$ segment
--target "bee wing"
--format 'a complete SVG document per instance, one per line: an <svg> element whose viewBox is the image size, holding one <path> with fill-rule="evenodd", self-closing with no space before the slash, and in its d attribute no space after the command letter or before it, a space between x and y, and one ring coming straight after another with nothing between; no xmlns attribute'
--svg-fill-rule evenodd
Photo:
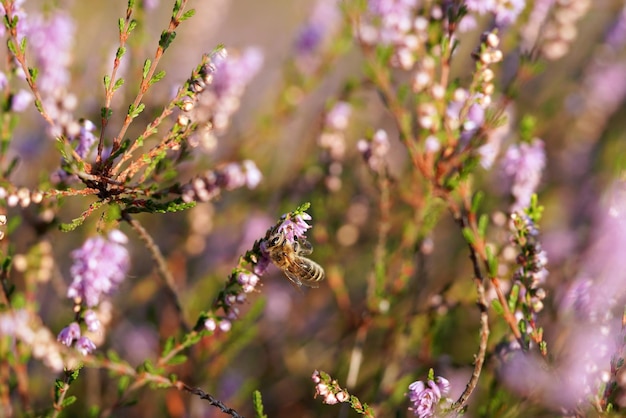
<svg viewBox="0 0 626 418"><path fill-rule="evenodd" d="M313 247L311 243L305 239L303 238L296 238L295 242L293 247L296 252L296 254L304 256L311 254L313 251Z"/></svg>
<svg viewBox="0 0 626 418"><path fill-rule="evenodd" d="M299 281L304 285L315 288L319 286L315 284L325 278L325 273L323 268L317 263L309 259L303 257L299 257L296 261L299 271Z"/></svg>

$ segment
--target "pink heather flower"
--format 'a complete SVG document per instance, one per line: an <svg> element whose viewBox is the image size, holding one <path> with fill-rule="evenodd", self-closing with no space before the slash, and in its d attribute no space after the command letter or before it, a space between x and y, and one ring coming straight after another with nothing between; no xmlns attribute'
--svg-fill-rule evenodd
<svg viewBox="0 0 626 418"><path fill-rule="evenodd" d="M326 127L327 127L335 131L343 131L347 128L352 112L352 107L348 102L338 101L326 115L325 121Z"/></svg>
<svg viewBox="0 0 626 418"><path fill-rule="evenodd" d="M470 12L476 12L481 15L492 11L495 9L497 0L466 0L465 5Z"/></svg>
<svg viewBox="0 0 626 418"><path fill-rule="evenodd" d="M296 39L295 46L297 56L313 55L323 42L334 32L341 20L341 15L337 4L337 0L318 0L309 16L309 20L304 27L302 27Z"/></svg>
<svg viewBox="0 0 626 418"><path fill-rule="evenodd" d="M205 320L204 326L208 331L212 332L216 330L217 328L217 324L214 318L207 318L209 319Z"/></svg>
<svg viewBox="0 0 626 418"><path fill-rule="evenodd" d="M505 178L505 183L510 189L515 201L512 206L511 211L517 211L526 207L530 204L531 197L538 187L546 161L544 145L542 140L535 138L531 144L524 143L517 145L513 145L507 150L502 162L501 168Z"/></svg>
<svg viewBox="0 0 626 418"><path fill-rule="evenodd" d="M29 20L26 13L22 7L25 1L26 0L17 0L13 2L13 8L11 17L18 17L17 32L18 36L18 40L21 41L26 34L29 28L30 24ZM4 37L6 33L6 28L4 22L0 27L0 37ZM6 10L2 4L0 4L0 16L3 20L6 14Z"/></svg>
<svg viewBox="0 0 626 418"><path fill-rule="evenodd" d="M374 18L380 21L380 28L378 34L378 41L384 44L390 44L403 45L406 36L412 28L415 12L419 2L418 0L368 0L368 11Z"/></svg>
<svg viewBox="0 0 626 418"><path fill-rule="evenodd" d="M469 11L477 12L479 14L494 13L496 24L499 26L507 26L513 23L524 9L525 5L525 0L466 0L465 4Z"/></svg>
<svg viewBox="0 0 626 418"><path fill-rule="evenodd" d="M292 219L288 219L284 220L282 224L278 227L278 231L283 233L288 241L293 242L297 237L301 237L305 235L307 230L312 227L305 222L312 219L310 215L306 213L301 214L297 215Z"/></svg>
<svg viewBox="0 0 626 418"><path fill-rule="evenodd" d="M124 279L129 269L130 259L128 251L124 245L127 241L126 235L117 230L110 232L107 238L98 236L88 239L81 248L72 252L73 264L70 270L73 280L68 290L67 296L74 299L78 298L85 302L88 307L96 306L103 295L108 295L115 291L119 285Z"/></svg>
<svg viewBox="0 0 626 418"><path fill-rule="evenodd" d="M142 0L142 4L143 8L147 11L151 11L155 9L159 6L160 0Z"/></svg>
<svg viewBox="0 0 626 418"><path fill-rule="evenodd" d="M80 325L76 322L72 322L70 325L62 329L58 335L57 340L66 346L71 347L74 342L80 338L81 334Z"/></svg>
<svg viewBox="0 0 626 418"><path fill-rule="evenodd" d="M259 277L255 274L251 273L246 273L242 272L238 274L237 279L238 283L242 286L244 293L249 293L255 290L255 288L259 281Z"/></svg>
<svg viewBox="0 0 626 418"><path fill-rule="evenodd" d="M84 355L90 354L92 352L96 349L96 345L89 338L82 336L84 337L80 337L76 343L75 347L77 351Z"/></svg>
<svg viewBox="0 0 626 418"><path fill-rule="evenodd" d="M27 108L34 100L33 94L29 91L22 89L20 89L16 94L12 96L11 101L11 110L15 112L22 112L27 109Z"/></svg>
<svg viewBox="0 0 626 418"><path fill-rule="evenodd" d="M46 18L40 15L33 17L30 21L27 37L39 72L37 83L40 89L45 92L53 92L59 88L63 88L70 82L70 75L68 69L72 59L72 51L76 28L72 17L65 11L57 10Z"/></svg>
<svg viewBox="0 0 626 418"><path fill-rule="evenodd" d="M524 10L525 6L525 0L498 0L494 12L495 16L496 24L501 27L510 25L515 22L520 13Z"/></svg>
<svg viewBox="0 0 626 418"><path fill-rule="evenodd" d="M414 415L420 418L427 418L434 417L437 410L437 406L442 398L442 396L448 395L450 386L448 380L442 377L437 377L434 381L428 380L428 386L421 381L416 381L410 384L409 387L408 397L412 405L408 410L413 411Z"/></svg>
<svg viewBox="0 0 626 418"><path fill-rule="evenodd" d="M8 80L5 73L1 71L0 72L0 91L4 90L7 88L8 84Z"/></svg>
<svg viewBox="0 0 626 418"><path fill-rule="evenodd" d="M101 326L101 324L98 318L96 313L92 310L86 310L84 314L84 320L88 330L91 332L96 332L100 330Z"/></svg>
<svg viewBox="0 0 626 418"><path fill-rule="evenodd" d="M84 120L81 124L79 134L71 138L72 140L77 142L76 149L77 154L82 158L86 158L93 145L96 143L97 139L93 132L96 127L92 122L88 120Z"/></svg>

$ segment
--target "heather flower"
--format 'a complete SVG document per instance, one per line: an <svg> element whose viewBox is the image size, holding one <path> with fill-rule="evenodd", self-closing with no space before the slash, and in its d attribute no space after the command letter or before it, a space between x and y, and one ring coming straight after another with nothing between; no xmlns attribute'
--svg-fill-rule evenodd
<svg viewBox="0 0 626 418"><path fill-rule="evenodd" d="M336 103L326 115L325 122L326 127L336 131L343 131L347 128L352 112L352 107L348 102L340 101Z"/></svg>
<svg viewBox="0 0 626 418"><path fill-rule="evenodd" d="M89 152L92 148L95 143L96 143L97 139L93 132L96 127L92 122L88 120L84 120L81 125L79 133L74 137L70 139L77 142L76 149L77 154L82 158L86 158Z"/></svg>
<svg viewBox="0 0 626 418"><path fill-rule="evenodd" d="M525 0L466 0L465 4L468 10L476 12L479 14L493 13L497 26L507 26L513 23L524 9L525 5Z"/></svg>
<svg viewBox="0 0 626 418"><path fill-rule="evenodd" d="M230 117L240 107L240 98L243 94L245 88L261 68L263 61L263 54L259 48L247 48L239 57L235 56L230 56L216 62L214 75L210 90L205 93L212 97L207 100L212 101L213 121L214 127L217 132L223 132L229 124ZM207 98L202 99L206 102Z"/></svg>
<svg viewBox="0 0 626 418"><path fill-rule="evenodd" d="M81 334L80 325L76 322L72 322L70 325L62 329L58 335L57 340L66 346L71 347L74 342L80 338Z"/></svg>
<svg viewBox="0 0 626 418"><path fill-rule="evenodd" d="M305 222L312 219L310 215L306 213L296 215L293 219L285 219L282 224L278 227L278 231L284 234L287 240L293 242L297 237L301 237L305 235L307 230L312 227Z"/></svg>
<svg viewBox="0 0 626 418"><path fill-rule="evenodd" d="M127 241L126 235L117 230L110 232L107 238L98 236L87 240L81 248L72 252L73 264L70 270L73 280L68 290L68 297L85 303L89 307L93 307L99 303L103 295L109 295L116 290L119 285L124 279L128 271L130 260L128 251L124 245Z"/></svg>
<svg viewBox="0 0 626 418"><path fill-rule="evenodd" d="M413 412L415 416L422 418L434 417L437 411L437 407L439 403L449 392L450 386L448 380L442 377L438 377L434 381L429 379L426 385L421 381L416 381L410 384L409 389L408 396L412 406L408 409Z"/></svg>
<svg viewBox="0 0 626 418"><path fill-rule="evenodd" d="M526 207L530 204L531 196L535 193L540 181L542 172L545 166L546 160L543 141L536 138L531 144L523 143L519 145L513 145L507 150L502 162L501 168L504 175L505 183L508 187L515 200L510 211L516 211Z"/></svg>
<svg viewBox="0 0 626 418"><path fill-rule="evenodd" d="M295 42L295 50L297 62L302 72L309 72L315 69L318 63L315 54L320 48L323 43L325 43L336 30L341 20L341 15L338 8L337 0L318 0L309 16L308 22L300 30Z"/></svg>
<svg viewBox="0 0 626 418"><path fill-rule="evenodd" d="M217 323L215 319L213 318L209 318L205 320L204 325L204 326L208 331L212 332L216 330L217 328Z"/></svg>
<svg viewBox="0 0 626 418"><path fill-rule="evenodd" d="M259 282L259 277L255 274L247 272L240 272L237 277L238 282L242 287L244 293L249 293L255 290L256 286Z"/></svg>
<svg viewBox="0 0 626 418"><path fill-rule="evenodd" d="M27 107L35 100L31 92L23 89L20 89L17 93L12 96L11 101L11 110L15 112L22 112L27 109Z"/></svg>
<svg viewBox="0 0 626 418"><path fill-rule="evenodd" d="M390 148L390 145L387 133L383 130L378 130L372 138L371 142L364 140L359 140L357 143L357 148L371 169L378 172L385 167L385 158Z"/></svg>
<svg viewBox="0 0 626 418"><path fill-rule="evenodd" d="M24 37L30 26L30 23L26 13L22 6L25 2L25 0L13 0L13 6L12 13L11 17L18 17L17 30L18 39L21 43L22 38ZM0 26L0 37L4 37L6 33L6 28L3 22ZM4 18L6 14L6 10L2 4L0 4L0 17Z"/></svg>
<svg viewBox="0 0 626 418"><path fill-rule="evenodd" d="M70 74L68 70L72 57L71 53L76 30L72 17L65 11L57 10L46 18L40 15L34 16L30 19L29 29L27 34L30 48L33 52L34 59L39 72L37 82L39 89L45 92L53 92L66 86L70 80Z"/></svg>
<svg viewBox="0 0 626 418"><path fill-rule="evenodd" d="M90 310L86 310L83 317L88 330L91 332L96 332L100 330L101 328L101 324L96 313L92 310L88 309Z"/></svg>
<svg viewBox="0 0 626 418"><path fill-rule="evenodd" d="M96 349L96 345L88 338L83 336L76 341L75 347L77 351L84 355L90 354L92 352Z"/></svg>

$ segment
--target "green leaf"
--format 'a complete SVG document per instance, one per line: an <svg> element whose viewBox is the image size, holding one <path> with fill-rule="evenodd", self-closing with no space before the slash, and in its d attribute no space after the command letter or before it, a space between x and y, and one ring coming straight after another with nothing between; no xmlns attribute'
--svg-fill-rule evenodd
<svg viewBox="0 0 626 418"><path fill-rule="evenodd" d="M100 114L103 119L107 119L111 117L112 115L112 109L107 107L102 107L101 110L101 114Z"/></svg>
<svg viewBox="0 0 626 418"><path fill-rule="evenodd" d="M474 196L473 196L471 208L472 213L477 213L484 199L484 193L481 191L477 191L479 192L476 192Z"/></svg>
<svg viewBox="0 0 626 418"><path fill-rule="evenodd" d="M118 47L117 51L116 52L116 59L120 59L124 56L126 52L126 48L124 47Z"/></svg>
<svg viewBox="0 0 626 418"><path fill-rule="evenodd" d="M164 70L161 70L153 76L149 83L150 86L156 83L161 80L165 77L166 73Z"/></svg>
<svg viewBox="0 0 626 418"><path fill-rule="evenodd" d="M172 43L176 36L176 32L173 32L163 31L160 38L159 45L163 50L166 50L170 45Z"/></svg>
<svg viewBox="0 0 626 418"><path fill-rule="evenodd" d="M471 245L471 244L475 243L475 238L474 233L470 228L466 227L462 229L462 234L465 239L467 243Z"/></svg>
<svg viewBox="0 0 626 418"><path fill-rule="evenodd" d="M164 348L163 348L161 356L163 357L170 353L173 348L175 345L175 337L171 336L173 337L170 337L165 341Z"/></svg>
<svg viewBox="0 0 626 418"><path fill-rule="evenodd" d="M62 223L59 225L59 229L63 232L70 232L74 230L79 226L83 224L83 223L85 219L86 218L80 217L73 219L71 223Z"/></svg>
<svg viewBox="0 0 626 418"><path fill-rule="evenodd" d="M267 418L267 414L264 414L264 409L262 401L262 397L260 391L256 390L253 393L253 404L256 418Z"/></svg>
<svg viewBox="0 0 626 418"><path fill-rule="evenodd" d="M180 19L179 19L181 22L186 20L194 16L196 12L195 13L195 9L190 9L182 15Z"/></svg>
<svg viewBox="0 0 626 418"><path fill-rule="evenodd" d="M518 299L519 298L520 286L519 284L515 284L512 288L509 296L508 303L509 309L510 311L514 311L517 305Z"/></svg>
<svg viewBox="0 0 626 418"><path fill-rule="evenodd" d="M146 78L152 63L150 59L146 59L143 66L142 74L142 78L144 79Z"/></svg>
<svg viewBox="0 0 626 418"><path fill-rule="evenodd" d="M124 30L124 20L123 18L119 18L118 21L119 34L122 35Z"/></svg>
<svg viewBox="0 0 626 418"><path fill-rule="evenodd" d="M118 90L124 83L126 81L122 78L120 78L116 80L113 90L114 91Z"/></svg>
<svg viewBox="0 0 626 418"><path fill-rule="evenodd" d="M478 231L481 237L485 237L488 224L489 220L488 216L486 214L482 214L479 218L478 225Z"/></svg>
<svg viewBox="0 0 626 418"><path fill-rule="evenodd" d="M37 81L36 80L38 76L38 69L36 68L30 68L29 66L28 71L33 81Z"/></svg>
<svg viewBox="0 0 626 418"><path fill-rule="evenodd" d="M137 26L138 24L136 20L134 19L132 19L129 24L128 33L132 32Z"/></svg>
<svg viewBox="0 0 626 418"><path fill-rule="evenodd" d="M504 310L502 306L498 300L496 299L494 299L491 304L492 306L492 307L497 314L502 315L504 314Z"/></svg>
<svg viewBox="0 0 626 418"><path fill-rule="evenodd" d="M129 115L131 119L133 119L140 115L143 110L145 109L145 104L141 103L135 108L134 104L129 105L128 115Z"/></svg>
<svg viewBox="0 0 626 418"><path fill-rule="evenodd" d="M109 75L105 75L104 78L104 82L105 90L108 90L110 86L111 78Z"/></svg>
<svg viewBox="0 0 626 418"><path fill-rule="evenodd" d="M71 405L76 402L77 398L78 397L71 395L73 396L69 396L64 399L61 405L64 408Z"/></svg>
<svg viewBox="0 0 626 418"><path fill-rule="evenodd" d="M493 251L491 246L487 245L486 248L487 263L488 265L490 277L497 277L498 265L498 261L496 257L494 256Z"/></svg>
<svg viewBox="0 0 626 418"><path fill-rule="evenodd" d="M186 355L182 354L177 354L179 355L176 355L167 361L167 364L172 366L182 364L186 362L188 358Z"/></svg>
<svg viewBox="0 0 626 418"><path fill-rule="evenodd" d="M181 0L176 0L174 4L172 16L175 17L175 16L181 8Z"/></svg>
<svg viewBox="0 0 626 418"><path fill-rule="evenodd" d="M120 358L117 352L113 350L108 350L107 353L107 358L113 362L120 362L121 359Z"/></svg>
<svg viewBox="0 0 626 418"><path fill-rule="evenodd" d="M127 375L121 375L118 381L117 388L118 396L122 397L129 385L131 380L129 376Z"/></svg>
<svg viewBox="0 0 626 418"><path fill-rule="evenodd" d="M13 55L17 55L17 50L14 41L11 39L10 38L7 42L7 44L8 48Z"/></svg>

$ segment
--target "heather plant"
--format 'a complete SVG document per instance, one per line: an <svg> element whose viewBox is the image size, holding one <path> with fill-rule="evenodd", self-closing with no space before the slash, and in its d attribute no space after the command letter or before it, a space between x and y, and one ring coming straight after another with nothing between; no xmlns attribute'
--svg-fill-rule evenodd
<svg viewBox="0 0 626 418"><path fill-rule="evenodd" d="M317 0L313 2L136 1L94 2L2 0L0 35L6 45L0 81L0 416L209 416L306 417L321 416L416 417L619 416L626 408L625 352L626 302L624 154L621 114L626 93L626 5L617 1L596 3L585 0Z"/></svg>

